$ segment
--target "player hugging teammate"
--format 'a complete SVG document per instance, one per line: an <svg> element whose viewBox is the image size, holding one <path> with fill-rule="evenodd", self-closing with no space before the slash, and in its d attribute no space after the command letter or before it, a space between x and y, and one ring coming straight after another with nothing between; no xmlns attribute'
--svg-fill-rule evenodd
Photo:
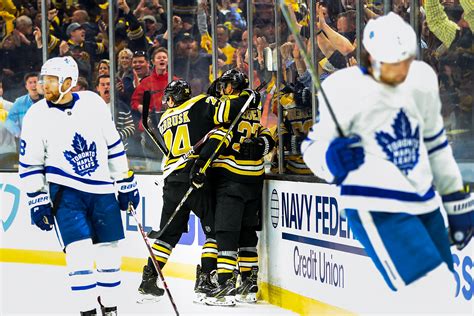
<svg viewBox="0 0 474 316"><path fill-rule="evenodd" d="M164 98L168 105L159 122L158 129L166 147L164 171L173 170L165 179L163 191L163 209L158 236L153 246L154 256L161 269L165 265L180 237L186 231L191 209L200 218L206 239L202 252L201 263L197 270L194 301L214 305L235 305L235 293L245 294L243 299L255 301L257 271L256 230L258 226L263 180L263 156L271 150L274 144L269 132L260 125L261 112L258 108L260 100L258 92L249 89L246 75L235 70L230 70L212 84L208 95L191 96L191 87L185 80L175 80L166 86ZM142 294L141 302L158 300L163 294L163 290L157 286L157 273L153 265L152 257L143 269L143 279L138 291ZM239 248L242 284L240 292L236 287L234 271L236 267ZM181 164L181 158L193 148L197 151ZM211 274L217 267L218 286L212 281ZM198 148L192 147L203 139L208 139ZM251 298L245 298L249 292Z"/></svg>

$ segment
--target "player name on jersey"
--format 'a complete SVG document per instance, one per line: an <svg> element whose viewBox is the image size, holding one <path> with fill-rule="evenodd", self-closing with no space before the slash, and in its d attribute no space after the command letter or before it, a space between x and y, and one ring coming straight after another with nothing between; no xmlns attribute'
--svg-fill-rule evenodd
<svg viewBox="0 0 474 316"><path fill-rule="evenodd" d="M248 110L242 114L241 118L244 119L255 121L260 121L261 117L261 111L255 110Z"/></svg>
<svg viewBox="0 0 474 316"><path fill-rule="evenodd" d="M184 111L186 112L179 113L171 116L162 121L160 125L159 126L160 133L162 134L168 129L175 126L186 123L190 122L189 115L188 117L189 111Z"/></svg>

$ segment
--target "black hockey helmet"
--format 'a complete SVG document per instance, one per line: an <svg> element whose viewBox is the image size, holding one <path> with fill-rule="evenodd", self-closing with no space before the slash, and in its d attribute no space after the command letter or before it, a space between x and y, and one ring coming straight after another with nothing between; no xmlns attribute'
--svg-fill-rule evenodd
<svg viewBox="0 0 474 316"><path fill-rule="evenodd" d="M183 80L173 80L166 86L163 99L165 103L167 101L169 97L172 97L175 103L178 105L190 99L191 97L191 87L187 81Z"/></svg>
<svg viewBox="0 0 474 316"><path fill-rule="evenodd" d="M236 69L230 69L223 73L223 75L219 78L219 82L225 84L226 84L231 81L232 87L235 90L241 91L249 87L249 80L246 74Z"/></svg>

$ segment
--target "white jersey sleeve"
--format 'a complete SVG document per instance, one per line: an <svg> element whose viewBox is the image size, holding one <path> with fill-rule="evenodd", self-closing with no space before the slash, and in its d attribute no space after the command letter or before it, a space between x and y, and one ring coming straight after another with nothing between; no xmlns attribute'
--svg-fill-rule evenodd
<svg viewBox="0 0 474 316"><path fill-rule="evenodd" d="M444 131L436 74L425 62L413 61L406 79L403 83L395 86L386 85L378 82L368 75L364 75L360 69L353 67L340 70L328 77L322 85L340 126L346 135L355 134L360 136L366 158L359 168L350 172L341 185L341 198L355 208L389 212L404 212L412 214L421 214L430 212L440 206L435 193L435 188L441 195L454 192L462 188L462 179L453 157ZM314 173L327 181L334 181L326 163L326 154L329 144L334 138L339 137L334 121L329 112L325 101L319 94L319 122L314 125L302 147L305 161Z"/></svg>
<svg viewBox="0 0 474 316"><path fill-rule="evenodd" d="M329 169L326 162L326 152L331 140L339 136L334 118L332 117L325 99L323 98L322 93L318 93L319 113L317 121L311 129L301 147L304 160L307 165L313 172L317 176L329 182L333 182L334 178ZM355 106L353 101L347 98L354 95L353 86L349 85L343 89L346 90L341 94L341 87L337 82L351 82L352 78L362 76L361 72L357 67L353 67L344 72L336 72L322 83L322 87L326 94L328 100L340 127L344 131L350 130L350 121L357 106Z"/></svg>
<svg viewBox="0 0 474 316"><path fill-rule="evenodd" d="M26 114L23 120L23 127L21 133L19 156L19 174L23 189L25 192L30 193L47 190L45 174L45 143L42 137L44 134L41 130L43 124L38 119L38 104L34 104Z"/></svg>
<svg viewBox="0 0 474 316"><path fill-rule="evenodd" d="M453 156L452 151L447 138L441 114L441 109L442 105L439 95L438 79L433 69L425 63L418 63L424 84L424 88L422 92L424 95L423 102L419 104L424 120L423 140L427 149L435 186L438 192L442 195L452 193L461 190L463 187L462 176Z"/></svg>

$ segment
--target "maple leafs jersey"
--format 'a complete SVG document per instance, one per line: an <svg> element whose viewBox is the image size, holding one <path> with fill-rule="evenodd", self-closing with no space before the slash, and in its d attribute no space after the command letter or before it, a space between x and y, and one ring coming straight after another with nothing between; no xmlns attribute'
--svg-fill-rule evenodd
<svg viewBox="0 0 474 316"><path fill-rule="evenodd" d="M43 99L34 104L26 114L21 135L20 146L20 165L19 174L26 192L47 191L47 182L68 186L84 192L105 194L115 192L114 181L123 179L127 175L128 165L122 141L111 118L109 110L107 106L100 96L90 91L73 93L73 101L67 106L55 105Z"/></svg>
<svg viewBox="0 0 474 316"><path fill-rule="evenodd" d="M391 86L379 83L356 66L336 72L324 81L323 88L345 135L360 134L365 154L365 161L358 169L351 172L341 185L342 203L349 202L351 207L364 210L421 214L433 211L439 207L439 201L436 196L433 183L440 194L448 194L462 189L462 178L451 151L443 126L437 78L436 74L425 62L413 61L406 80L398 86ZM319 97L320 120L313 127L302 147L306 164L311 168L316 175L332 182L333 178L326 163L326 152L330 142L339 135L323 98Z"/></svg>

